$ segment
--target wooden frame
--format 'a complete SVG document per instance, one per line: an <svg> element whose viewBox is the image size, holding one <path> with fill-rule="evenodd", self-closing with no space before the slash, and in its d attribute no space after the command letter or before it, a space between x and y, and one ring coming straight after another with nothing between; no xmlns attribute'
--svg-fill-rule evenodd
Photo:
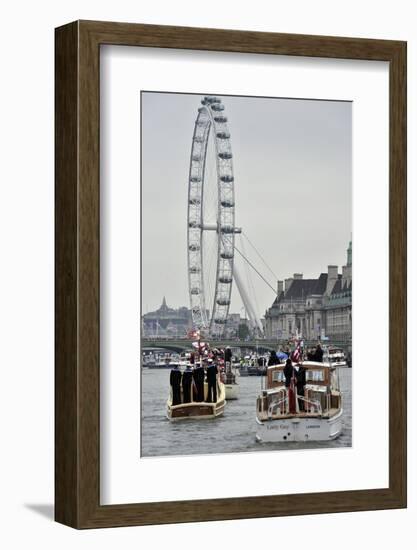
<svg viewBox="0 0 417 550"><path fill-rule="evenodd" d="M90 528L198 521L397 508L406 507L406 42L252 32L101 22L77 21L56 29L56 373L56 471L56 521L77 528ZM320 493L102 506L99 500L99 420L100 414L99 391L99 129L99 53L101 44L110 44L318 57L389 61L390 87L389 250L390 388L389 488L366 490Z"/></svg>

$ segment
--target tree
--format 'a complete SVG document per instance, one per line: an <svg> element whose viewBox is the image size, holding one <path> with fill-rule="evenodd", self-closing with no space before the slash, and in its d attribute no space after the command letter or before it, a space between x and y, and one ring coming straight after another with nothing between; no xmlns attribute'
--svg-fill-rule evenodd
<svg viewBox="0 0 417 550"><path fill-rule="evenodd" d="M245 324L239 324L238 331L238 336L240 340L246 340L246 339L249 335L249 330L247 325Z"/></svg>

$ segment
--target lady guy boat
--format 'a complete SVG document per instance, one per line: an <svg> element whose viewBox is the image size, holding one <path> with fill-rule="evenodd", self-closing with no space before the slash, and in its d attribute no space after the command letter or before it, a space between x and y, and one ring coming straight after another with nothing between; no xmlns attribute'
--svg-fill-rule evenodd
<svg viewBox="0 0 417 550"><path fill-rule="evenodd" d="M332 364L309 361L305 361L299 364L275 365L267 368L266 387L257 398L256 407L256 416L257 428L256 439L260 442L310 441L323 441L335 439L339 436L342 430L342 423L343 409L337 369Z"/></svg>

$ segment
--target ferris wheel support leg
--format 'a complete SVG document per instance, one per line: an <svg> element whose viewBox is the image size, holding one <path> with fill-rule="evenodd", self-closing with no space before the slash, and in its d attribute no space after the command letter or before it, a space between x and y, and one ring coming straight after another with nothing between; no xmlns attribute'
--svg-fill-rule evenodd
<svg viewBox="0 0 417 550"><path fill-rule="evenodd" d="M247 293L243 283L236 265L234 265L233 272L233 276L240 295L246 310L249 316L250 321L253 327L259 330L262 335L263 332L263 328L261 323L256 314L250 299Z"/></svg>

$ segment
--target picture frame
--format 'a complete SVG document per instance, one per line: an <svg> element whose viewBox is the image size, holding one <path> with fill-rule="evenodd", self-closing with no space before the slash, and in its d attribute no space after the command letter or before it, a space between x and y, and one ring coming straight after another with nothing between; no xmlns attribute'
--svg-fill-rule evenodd
<svg viewBox="0 0 417 550"><path fill-rule="evenodd" d="M56 81L55 104L56 123L55 146L55 226L56 230L55 297L55 520L77 529L297 515L402 508L406 507L407 462L406 423L406 42L397 41L286 34L89 21L77 21L55 29L55 73ZM389 487L377 489L213 499L100 505L100 154L100 49L101 45L116 45L248 53L341 59L385 61L389 63L389 409Z"/></svg>

